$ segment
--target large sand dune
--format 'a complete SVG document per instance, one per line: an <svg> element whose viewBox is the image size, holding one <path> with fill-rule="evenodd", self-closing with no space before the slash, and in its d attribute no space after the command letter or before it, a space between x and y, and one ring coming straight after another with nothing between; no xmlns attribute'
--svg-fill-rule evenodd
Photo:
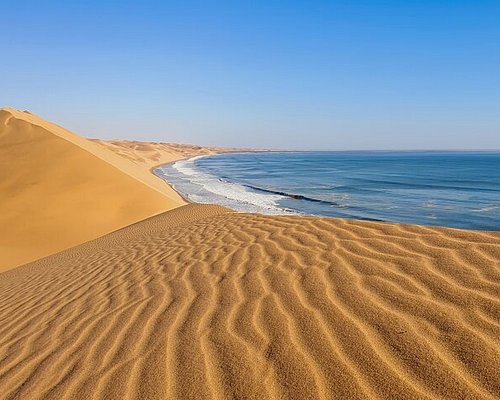
<svg viewBox="0 0 500 400"><path fill-rule="evenodd" d="M185 204L181 197L160 179L150 173L149 169L156 163L171 161L191 155L206 154L211 150L189 146L168 147L152 144L145 144L135 152L134 147L128 146L128 157L118 151L119 143L107 146L105 142L90 141L30 113L9 109L0 109L0 271L28 262L95 238L148 217ZM154 153L146 152L147 157L142 157L144 145L154 149ZM150 163L140 163L141 159L147 159ZM136 157L135 163L130 157Z"/></svg>
<svg viewBox="0 0 500 400"><path fill-rule="evenodd" d="M498 399L500 395L500 234L413 226L301 217L270 217L230 212L215 206L186 205L71 249L0 275L0 399L319 399Z"/></svg>

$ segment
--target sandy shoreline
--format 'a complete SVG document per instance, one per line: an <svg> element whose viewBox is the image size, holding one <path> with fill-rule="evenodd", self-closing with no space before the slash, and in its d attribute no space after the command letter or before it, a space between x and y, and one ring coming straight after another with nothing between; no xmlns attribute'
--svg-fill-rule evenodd
<svg viewBox="0 0 500 400"><path fill-rule="evenodd" d="M122 214L119 226L105 225L109 232L87 230L87 240L0 274L0 399L352 399L495 399L500 397L500 233L303 216L270 216L234 212L219 206L188 203L157 187L155 179L141 177L141 170L152 176L153 163L184 152L215 150L148 146L135 142L93 143L105 151L95 158L79 150L9 118L0 134L2 142L24 132L31 148L37 143L56 143L62 148L53 158L70 151L73 157L91 163L90 174L120 180L122 186L106 192L96 191L85 181L70 190L74 197L93 189L93 199L86 199L87 214L80 217L69 208L53 217L62 224L55 232L79 232L89 219L102 217L120 197L140 206ZM0 238L0 250L5 258L17 253L1 243L29 240L21 228ZM37 183L25 196L49 196L58 186ZM0 189L20 203L29 201L5 183ZM40 225L37 235L58 238L50 226ZM11 209L9 224L16 218L14 202L5 201L0 206ZM160 195L158 209L140 209ZM60 159L71 169L71 160ZM65 194L60 185L57 197ZM107 205L99 209L93 202ZM69 204L79 200L71 196ZM118 161L111 152L124 160Z"/></svg>
<svg viewBox="0 0 500 400"><path fill-rule="evenodd" d="M173 161L166 163L162 163L150 168L150 173L154 174L156 176L164 181L167 185L172 187L175 191L175 188L166 180L156 173L155 174L155 170L163 166L168 165L172 165L176 163L176 162L181 160L175 160L177 161ZM176 190L176 191L186 204L192 204L195 203L188 198L188 197ZM182 160L189 160L196 157L200 157L198 156L194 156L192 157L181 159Z"/></svg>

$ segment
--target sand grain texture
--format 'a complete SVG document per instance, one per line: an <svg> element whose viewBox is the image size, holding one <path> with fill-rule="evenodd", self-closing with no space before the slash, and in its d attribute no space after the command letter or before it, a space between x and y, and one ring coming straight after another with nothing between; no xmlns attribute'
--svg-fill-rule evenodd
<svg viewBox="0 0 500 400"><path fill-rule="evenodd" d="M370 399L498 399L500 395L500 234L413 226L302 217L273 217L235 213L219 207L190 204L153 217L87 243L0 275L0 399Z"/></svg>

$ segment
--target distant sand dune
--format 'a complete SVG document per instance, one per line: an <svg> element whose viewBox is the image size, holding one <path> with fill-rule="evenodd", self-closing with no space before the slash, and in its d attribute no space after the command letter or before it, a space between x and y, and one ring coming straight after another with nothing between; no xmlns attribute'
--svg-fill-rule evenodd
<svg viewBox="0 0 500 400"><path fill-rule="evenodd" d="M208 147L203 147L194 145L150 142L145 142L126 140L110 140L88 139L132 162L147 168L151 168L159 165L159 164L172 162L184 157L190 157L194 155L207 155L216 153L222 151L231 151L236 149Z"/></svg>
<svg viewBox="0 0 500 400"><path fill-rule="evenodd" d="M20 268L0 274L0 398L7 399L327 399L498 399L500 395L500 234L414 226L302 217L273 217L235 213L216 206L186 205Z"/></svg>

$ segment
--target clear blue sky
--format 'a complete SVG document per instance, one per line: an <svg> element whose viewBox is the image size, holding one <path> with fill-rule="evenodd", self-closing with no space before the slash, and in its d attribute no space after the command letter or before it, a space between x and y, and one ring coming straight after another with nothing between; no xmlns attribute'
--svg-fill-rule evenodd
<svg viewBox="0 0 500 400"><path fill-rule="evenodd" d="M129 138L231 146L321 149L500 149L500 1L423 0L377 1L178 1L174 2L130 1L0 1L1 11L0 105L30 110L85 136L108 138Z"/></svg>

